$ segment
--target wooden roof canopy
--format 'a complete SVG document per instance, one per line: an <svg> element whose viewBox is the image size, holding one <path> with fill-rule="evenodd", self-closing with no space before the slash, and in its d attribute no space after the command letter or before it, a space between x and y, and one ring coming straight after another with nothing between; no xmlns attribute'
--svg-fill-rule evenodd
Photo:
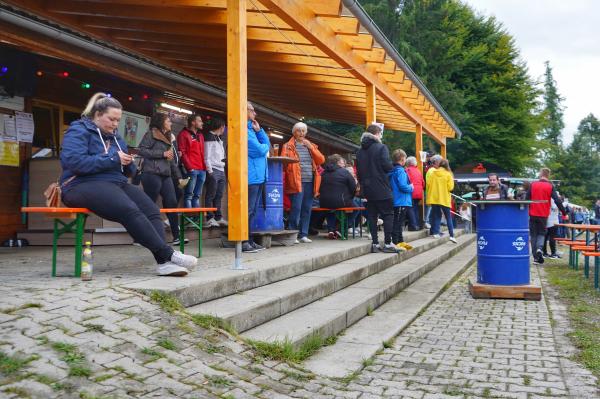
<svg viewBox="0 0 600 399"><path fill-rule="evenodd" d="M424 132L440 143L460 133L438 104L432 103L431 96L422 91L403 65L399 65L360 23L357 17L344 7L341 0L248 0L247 17L248 81L248 97L252 100L298 117L320 118L364 125L369 86L375 90L377 119L390 129L415 133L417 124L421 125ZM222 88L227 88L226 0L7 0L13 6L161 65Z"/></svg>

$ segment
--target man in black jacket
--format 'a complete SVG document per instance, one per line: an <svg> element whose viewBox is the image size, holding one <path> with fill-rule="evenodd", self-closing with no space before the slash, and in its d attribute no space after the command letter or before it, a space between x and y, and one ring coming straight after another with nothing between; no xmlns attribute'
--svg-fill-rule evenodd
<svg viewBox="0 0 600 399"><path fill-rule="evenodd" d="M358 180L360 184L362 196L367 199L367 211L372 240L372 252L384 252L395 253L400 251L392 243L393 213L393 195L387 174L393 170L393 165L390 159L388 149L381 141L383 131L377 124L371 124L361 138L361 148L357 153L356 159ZM383 220L385 245L380 246L377 231L377 220L379 216Z"/></svg>

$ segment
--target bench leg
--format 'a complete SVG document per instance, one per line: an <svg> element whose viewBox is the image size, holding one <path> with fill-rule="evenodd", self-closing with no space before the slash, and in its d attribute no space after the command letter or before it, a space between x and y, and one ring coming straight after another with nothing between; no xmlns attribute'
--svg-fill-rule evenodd
<svg viewBox="0 0 600 399"><path fill-rule="evenodd" d="M57 243L59 236L58 230L59 226L59 224L58 219L54 219L53 240L52 264L52 277L56 277L57 249Z"/></svg>
<svg viewBox="0 0 600 399"><path fill-rule="evenodd" d="M599 289L599 285L600 263L600 257L596 256L595 258L594 276L594 287L597 291Z"/></svg>
<svg viewBox="0 0 600 399"><path fill-rule="evenodd" d="M200 211L199 216L199 218L197 226L198 228L198 233L199 237L198 242L198 258L202 257L202 243L203 239L202 235L203 227L203 215Z"/></svg>
<svg viewBox="0 0 600 399"><path fill-rule="evenodd" d="M184 214L180 212L179 217L179 235L180 245L179 245L181 254L182 253L184 253L185 237L185 221Z"/></svg>
<svg viewBox="0 0 600 399"><path fill-rule="evenodd" d="M75 277L80 277L81 275L82 253L83 239L85 220L86 216L83 214L77 214L76 219L76 229L75 233L76 235L76 239L75 246L76 244L75 253Z"/></svg>

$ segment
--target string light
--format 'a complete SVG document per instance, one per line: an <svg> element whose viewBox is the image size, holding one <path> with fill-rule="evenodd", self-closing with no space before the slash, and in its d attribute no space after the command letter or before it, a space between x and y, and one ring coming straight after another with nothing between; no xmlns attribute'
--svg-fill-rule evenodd
<svg viewBox="0 0 600 399"><path fill-rule="evenodd" d="M8 71L8 67L6 66L2 66L0 69L0 75L3 75L7 73Z"/></svg>
<svg viewBox="0 0 600 399"><path fill-rule="evenodd" d="M84 89L89 89L91 88L91 84L87 83L85 83L85 82L81 84L81 87Z"/></svg>
<svg viewBox="0 0 600 399"><path fill-rule="evenodd" d="M142 98L144 99L142 100L147 100L149 99L149 95L147 94L143 94Z"/></svg>
<svg viewBox="0 0 600 399"><path fill-rule="evenodd" d="M43 72L40 70L39 69L36 73L37 76L39 77L43 76Z"/></svg>
<svg viewBox="0 0 600 399"><path fill-rule="evenodd" d="M133 101L133 97L131 96L129 96L127 97L128 101Z"/></svg>
<svg viewBox="0 0 600 399"><path fill-rule="evenodd" d="M65 71L64 70L61 74L61 76L65 78L69 77L69 72Z"/></svg>

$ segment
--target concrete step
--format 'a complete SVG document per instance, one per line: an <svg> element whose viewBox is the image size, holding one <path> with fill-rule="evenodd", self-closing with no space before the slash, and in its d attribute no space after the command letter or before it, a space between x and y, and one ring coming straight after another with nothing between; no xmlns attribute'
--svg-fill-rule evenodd
<svg viewBox="0 0 600 399"><path fill-rule="evenodd" d="M458 237L458 244L447 243L415 256L401 263L397 264L323 298L249 330L241 334L246 338L254 340L275 342L288 340L295 345L299 345L313 334L317 334L323 337L328 337L336 334L347 328L365 316L369 312L379 307L398 293L443 262L449 259L474 242L476 236L469 234Z"/></svg>
<svg viewBox="0 0 600 399"><path fill-rule="evenodd" d="M162 277L156 277L124 285L124 287L145 293L153 291L159 291L173 295L186 307L191 306L262 286L324 268L366 254L370 252L370 241L363 239L352 239L345 241L327 241L327 245L319 246L318 242L311 244L310 248L292 256L273 256L271 250L267 250L245 257L253 260L247 263L250 269L244 270L234 270L227 268L202 268L203 259L199 259L200 269L192 273L185 278L169 279ZM405 238L408 242L427 237L427 229L415 232L407 232Z"/></svg>
<svg viewBox="0 0 600 399"><path fill-rule="evenodd" d="M338 339L334 345L323 348L305 362L304 367L317 374L340 378L359 370L363 367L363 360L368 359L383 347L383 342L392 339L402 332L423 310L441 294L446 284L474 263L476 259L476 249L475 245L470 245L458 254L447 260L394 297L373 312L372 316L365 317L347 329Z"/></svg>
<svg viewBox="0 0 600 399"><path fill-rule="evenodd" d="M440 239L422 238L411 242L414 248L410 251L398 254L371 253L347 260L334 265L284 280L190 307L188 311L195 314L210 314L223 319L230 323L238 332L242 332L294 310L340 290L361 280L440 245L448 241L448 237ZM457 236L463 233L459 230Z"/></svg>

